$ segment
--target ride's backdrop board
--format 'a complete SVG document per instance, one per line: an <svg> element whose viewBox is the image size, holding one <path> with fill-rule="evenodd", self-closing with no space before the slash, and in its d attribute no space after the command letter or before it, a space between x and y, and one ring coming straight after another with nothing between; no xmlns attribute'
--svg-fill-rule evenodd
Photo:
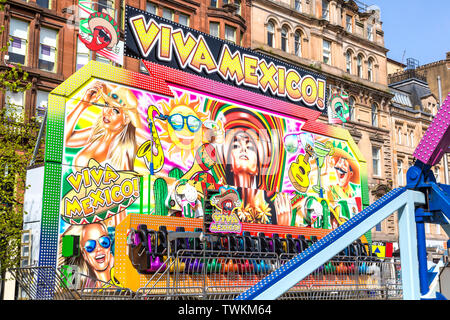
<svg viewBox="0 0 450 320"><path fill-rule="evenodd" d="M326 111L326 82L323 76L289 66L226 42L127 7L126 55L142 58L148 74L138 73L92 61L51 92L46 147L46 160L50 163L46 169L44 191L43 221L48 227L42 229L41 242L54 249L41 251L40 264L81 265L88 274L95 264L111 264L113 268L108 270L107 281L116 282L113 259L116 248L115 231L129 214L190 219L202 219L209 190L232 192L238 197L232 210L243 227L235 229L240 231L252 225L263 225L301 230L333 230L368 205L366 163L348 131L318 121L318 117ZM60 254L62 238L66 236L80 236L81 255L68 259ZM99 257L90 259L88 254L101 247L106 251ZM249 85L252 80L258 80L254 87ZM208 62L217 68L207 69Z"/></svg>

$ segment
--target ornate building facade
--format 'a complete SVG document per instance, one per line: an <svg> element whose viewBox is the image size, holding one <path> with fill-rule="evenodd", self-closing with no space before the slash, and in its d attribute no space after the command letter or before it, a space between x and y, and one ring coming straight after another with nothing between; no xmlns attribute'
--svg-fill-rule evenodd
<svg viewBox="0 0 450 320"><path fill-rule="evenodd" d="M423 68L411 69L407 68L403 70L398 70L388 76L390 91L395 95L391 101L390 111L391 127L391 145L393 146L392 163L394 174L393 185L395 188L407 185L406 174L409 167L414 164L414 160L413 154L418 143L425 133L439 108L439 99L432 91L427 81L427 77ZM429 260L439 259L445 248L448 237L440 226L436 224L426 224L425 229L427 241L427 250L429 254ZM440 163L434 166L433 171L437 182L447 184L445 176L447 170L443 158ZM397 242L398 232L397 223L388 233L388 239L393 242ZM375 228L376 232L380 231L387 227L384 221Z"/></svg>

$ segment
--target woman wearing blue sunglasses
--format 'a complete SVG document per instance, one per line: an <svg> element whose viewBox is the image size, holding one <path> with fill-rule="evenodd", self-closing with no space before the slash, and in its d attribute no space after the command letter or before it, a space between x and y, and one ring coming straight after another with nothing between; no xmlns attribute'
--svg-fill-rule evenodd
<svg viewBox="0 0 450 320"><path fill-rule="evenodd" d="M82 255L88 266L90 272L94 275L96 279L106 282L111 281L111 270L114 263L114 259L111 250L111 246L112 242L105 225L100 223L93 223L85 226L81 234L81 249Z"/></svg>
<svg viewBox="0 0 450 320"><path fill-rule="evenodd" d="M108 229L104 222L100 222L85 225L70 225L68 229L64 232L62 236L71 235L80 237L80 255L65 258L60 255L59 265L76 265L80 273L89 277L81 277L81 288L103 287L107 283L112 283L115 285L121 285L113 275L114 265L113 238L109 234Z"/></svg>

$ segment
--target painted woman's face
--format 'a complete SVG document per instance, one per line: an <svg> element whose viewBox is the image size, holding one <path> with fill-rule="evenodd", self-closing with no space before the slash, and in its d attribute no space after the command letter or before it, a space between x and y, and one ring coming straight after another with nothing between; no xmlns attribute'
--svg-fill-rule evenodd
<svg viewBox="0 0 450 320"><path fill-rule="evenodd" d="M82 239L81 243L83 256L89 265L96 271L105 271L110 266L111 258L111 240L107 232L102 225L97 223L86 225L83 231Z"/></svg>
<svg viewBox="0 0 450 320"><path fill-rule="evenodd" d="M235 135L232 142L231 147L231 153L232 167L235 174L242 173L257 174L257 150L254 142L248 134L242 132Z"/></svg>
<svg viewBox="0 0 450 320"><path fill-rule="evenodd" d="M109 106L103 108L103 126L106 130L111 131L120 131L124 128L126 123L125 116L121 108L120 108Z"/></svg>

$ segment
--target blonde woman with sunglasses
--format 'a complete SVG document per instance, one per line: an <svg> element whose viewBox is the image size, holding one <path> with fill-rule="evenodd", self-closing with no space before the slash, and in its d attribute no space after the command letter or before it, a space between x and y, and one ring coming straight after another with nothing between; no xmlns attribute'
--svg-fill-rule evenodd
<svg viewBox="0 0 450 320"><path fill-rule="evenodd" d="M104 287L111 283L118 284L118 281L113 277L114 257L112 251L113 239L110 238L106 225L102 222L83 225L72 225L64 232L62 236L72 235L80 237L80 255L68 258L61 258L60 265L77 265L79 273L88 277L82 277L82 282L81 287L85 288L100 287Z"/></svg>
<svg viewBox="0 0 450 320"><path fill-rule="evenodd" d="M136 135L136 129L140 127L140 123L138 111L138 100L134 94L130 89L120 86L110 89L104 82L97 82L86 90L82 99L74 109L69 114L66 121L65 140L66 147L75 148L82 148L74 157L73 164L77 171L86 167L90 159L93 159L102 165L108 163L113 166L116 170L133 170L137 148ZM93 126L76 130L75 127L82 115L91 105L98 104L101 98L103 101L102 110Z"/></svg>

